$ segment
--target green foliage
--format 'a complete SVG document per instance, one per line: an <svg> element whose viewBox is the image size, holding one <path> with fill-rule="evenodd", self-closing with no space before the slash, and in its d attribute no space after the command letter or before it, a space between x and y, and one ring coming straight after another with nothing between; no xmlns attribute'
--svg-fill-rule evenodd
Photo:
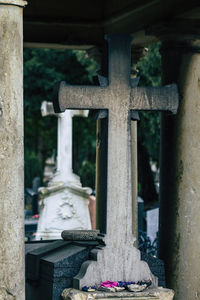
<svg viewBox="0 0 200 300"><path fill-rule="evenodd" d="M95 189L95 164L96 163L85 160L84 160L81 165L81 167L79 171L79 174L81 178L81 182L85 183L84 184L84 186L88 186L92 188L93 189Z"/></svg>
<svg viewBox="0 0 200 300"><path fill-rule="evenodd" d="M150 46L146 55L138 62L137 67L139 71L140 80L139 85L144 86L151 86L156 87L161 85L161 58L159 50L161 45L161 43L157 43Z"/></svg>
<svg viewBox="0 0 200 300"><path fill-rule="evenodd" d="M41 179L42 177L42 172L43 174L42 167L42 166L38 158L38 157L35 153L35 152L28 150L30 149L25 149L25 175L26 173L25 180L25 186L27 187L32 185L32 181L34 177L39 176Z"/></svg>
<svg viewBox="0 0 200 300"><path fill-rule="evenodd" d="M159 155L160 133L160 112L146 112L144 111L139 113L140 117L140 122L138 122L138 141L142 143L142 145L146 148L149 155L152 160L158 163ZM151 86L156 87L161 85L161 57L159 51L160 47L160 43L156 43L158 44L151 45L148 50L147 55L145 56L138 62L137 67L139 71L140 80L139 83L140 86Z"/></svg>
<svg viewBox="0 0 200 300"><path fill-rule="evenodd" d="M96 64L86 56L84 51L55 50L49 49L32 49L28 48L24 50L24 108L25 124L24 128L25 144L25 179L26 187L31 187L33 177L41 175L41 165L43 169L46 158L52 155L52 153L56 151L57 135L57 121L55 117L50 116L42 118L40 108L43 100L51 101L53 100L54 88L55 84L63 80L71 84L91 84L91 80L95 73ZM84 159L88 159L86 155Z"/></svg>
<svg viewBox="0 0 200 300"><path fill-rule="evenodd" d="M96 74L96 71L99 67L97 63L92 59L89 59L89 58L85 51L73 51L73 52L76 56L78 62L84 67L87 72L86 78L85 78L87 82L88 80L93 83L93 76L97 75Z"/></svg>
<svg viewBox="0 0 200 300"><path fill-rule="evenodd" d="M142 145L146 148L149 155L152 161L154 161L158 163L159 157L160 134L160 113L158 112L141 112L140 115L140 120L138 123L138 141L142 143Z"/></svg>

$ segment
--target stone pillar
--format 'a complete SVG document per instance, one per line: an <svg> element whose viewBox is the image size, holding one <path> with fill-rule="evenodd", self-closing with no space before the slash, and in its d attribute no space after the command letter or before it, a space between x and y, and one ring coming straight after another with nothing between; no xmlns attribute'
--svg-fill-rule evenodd
<svg viewBox="0 0 200 300"><path fill-rule="evenodd" d="M95 202L96 210L96 215L95 222L96 228L100 230L102 233L106 233L106 229L107 199L107 160L108 150L107 152L108 146L108 112L106 111L97 110L97 111L90 112L93 118L97 120L96 125L96 181L95 186L96 184L96 204ZM99 67L99 70L96 70L98 74L106 78L108 77L107 45L106 43L104 46L99 48L95 47L88 50L87 52L90 58L94 59L97 63L97 67ZM97 75L97 78L94 78L94 82L96 85L100 85L99 79ZM89 203L89 208L91 206ZM94 207L94 201L93 204Z"/></svg>
<svg viewBox="0 0 200 300"><path fill-rule="evenodd" d="M17 299L21 300L25 299L24 290L24 217L24 171L23 167L24 163L23 148L23 59L22 55L23 51L22 36L22 15L23 7L27 2L20 0L0 0L0 16L1 20L0 33L0 67L1 71L0 82L0 299Z"/></svg>
<svg viewBox="0 0 200 300"><path fill-rule="evenodd" d="M166 282L167 286L175 291L175 300L189 300L200 299L200 289L199 285L200 273L200 238L199 234L200 224L200 176L199 172L200 168L200 49L195 41L191 42L181 41L179 35L179 40L173 39L169 42L163 42L162 51L163 77L163 84L168 84L174 82L178 83L180 95L180 102L177 116L172 116L166 113L162 113L161 130L161 169L160 178L161 182L160 193L160 258L164 259L166 271Z"/></svg>
<svg viewBox="0 0 200 300"><path fill-rule="evenodd" d="M138 234L138 173L137 154L137 121L133 121L132 119L131 124L131 158L132 184L132 211L133 209L132 215L133 221L132 219L133 234L136 238L135 246L136 244L137 246Z"/></svg>
<svg viewBox="0 0 200 300"><path fill-rule="evenodd" d="M136 237L135 246L137 246L138 234L138 165L137 134L137 121L139 120L139 116L137 112L132 112L131 117L131 166L132 194L132 225L133 235ZM137 79L137 76L139 72L137 68L137 64L138 62L142 57L146 55L147 51L147 49L143 47L138 47L133 45L131 49L131 75L132 85L136 87L139 81L139 76Z"/></svg>
<svg viewBox="0 0 200 300"><path fill-rule="evenodd" d="M108 144L108 119L107 117L102 119L97 120L97 135L96 158L96 220L97 220L96 224L96 228L99 229L102 233L106 233L106 223L107 195L107 158L108 152L107 154Z"/></svg>

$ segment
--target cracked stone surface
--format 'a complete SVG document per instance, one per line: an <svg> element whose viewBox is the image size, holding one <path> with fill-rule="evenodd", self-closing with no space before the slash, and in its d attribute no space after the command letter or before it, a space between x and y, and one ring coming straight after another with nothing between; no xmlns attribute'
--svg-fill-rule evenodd
<svg viewBox="0 0 200 300"><path fill-rule="evenodd" d="M13 300L17 298L13 295L7 290L5 289L7 288L0 288L0 300Z"/></svg>

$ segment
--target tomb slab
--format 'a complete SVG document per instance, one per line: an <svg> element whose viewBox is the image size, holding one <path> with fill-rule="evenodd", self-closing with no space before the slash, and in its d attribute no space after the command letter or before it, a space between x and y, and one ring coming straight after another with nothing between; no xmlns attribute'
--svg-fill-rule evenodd
<svg viewBox="0 0 200 300"><path fill-rule="evenodd" d="M121 299L128 300L134 299L141 300L173 300L174 294L175 293L171 290L160 287L156 288L149 288L142 292L107 292L103 293L98 291L91 293L84 292L79 290L69 288L64 290L61 295L62 300L88 300L99 299L104 300L108 299L111 300L118 299L123 300Z"/></svg>

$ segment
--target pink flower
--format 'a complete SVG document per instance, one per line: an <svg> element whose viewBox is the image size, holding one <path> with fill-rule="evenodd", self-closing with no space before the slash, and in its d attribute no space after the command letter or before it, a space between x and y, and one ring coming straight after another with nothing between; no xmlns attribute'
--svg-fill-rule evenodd
<svg viewBox="0 0 200 300"><path fill-rule="evenodd" d="M33 215L34 220L35 219L38 219L40 217L38 216L40 215L37 214Z"/></svg>
<svg viewBox="0 0 200 300"><path fill-rule="evenodd" d="M117 287L118 285L119 284L115 281L104 281L106 282L101 282L101 286L104 287L110 288L111 287Z"/></svg>

